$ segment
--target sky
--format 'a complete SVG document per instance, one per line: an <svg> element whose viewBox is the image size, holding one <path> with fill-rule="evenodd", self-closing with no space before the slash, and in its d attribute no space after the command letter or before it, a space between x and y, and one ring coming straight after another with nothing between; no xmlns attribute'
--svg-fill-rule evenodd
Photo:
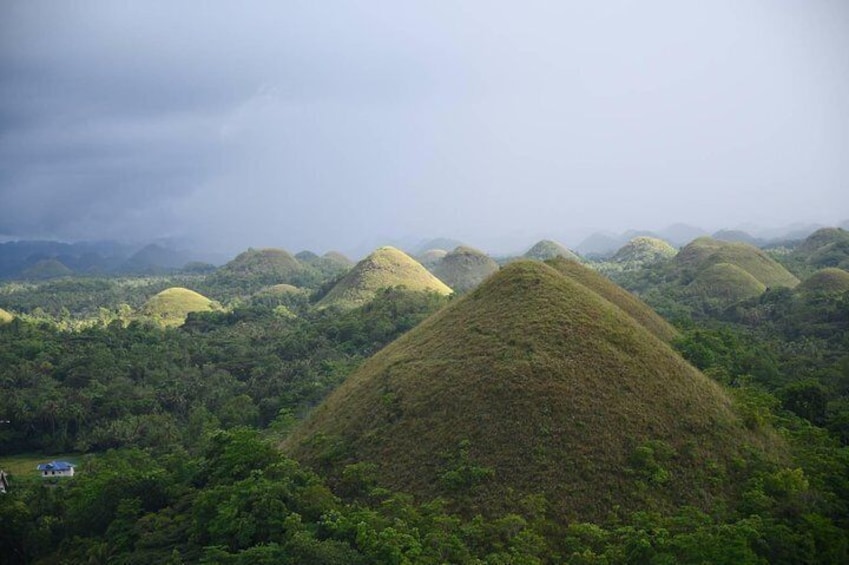
<svg viewBox="0 0 849 565"><path fill-rule="evenodd" d="M229 253L252 247L346 251L393 242L449 236L488 250L531 243L542 236L567 241L594 230L658 229L680 221L710 229L812 222L830 225L849 219L849 1L835 0L598 1L322 1L162 2L10 0L0 3L0 239L137 240L169 238Z"/></svg>

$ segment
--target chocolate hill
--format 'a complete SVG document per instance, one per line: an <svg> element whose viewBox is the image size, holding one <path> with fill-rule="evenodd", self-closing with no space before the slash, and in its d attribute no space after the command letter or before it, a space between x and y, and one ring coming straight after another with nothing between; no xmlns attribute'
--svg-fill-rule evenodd
<svg viewBox="0 0 849 565"><path fill-rule="evenodd" d="M340 479L347 464L362 462L375 465L379 484L426 499L444 495L466 514L513 512L526 495L543 495L557 521L608 520L612 513L692 505L707 511L722 505L735 490L734 463L748 450L777 445L767 434L746 429L722 388L689 365L665 343L619 307L580 282L541 262L519 261L505 267L473 291L442 310L373 356L341 385L284 444L284 449L305 463Z"/></svg>

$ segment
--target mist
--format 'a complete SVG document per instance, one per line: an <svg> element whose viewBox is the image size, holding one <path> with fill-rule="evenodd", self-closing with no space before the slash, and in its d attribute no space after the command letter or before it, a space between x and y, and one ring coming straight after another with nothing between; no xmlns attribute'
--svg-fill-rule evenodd
<svg viewBox="0 0 849 565"><path fill-rule="evenodd" d="M849 217L849 3L838 0L762 2L604 2L581 5L559 2L339 2L301 3L146 2L133 5L105 1L5 3L0 12L0 236L6 239L181 239L226 253L259 246L346 251L383 243L447 235L486 248L518 247L540 236L567 240L594 230L654 229L681 222L712 229L745 225L778 226L801 221L832 225Z"/></svg>

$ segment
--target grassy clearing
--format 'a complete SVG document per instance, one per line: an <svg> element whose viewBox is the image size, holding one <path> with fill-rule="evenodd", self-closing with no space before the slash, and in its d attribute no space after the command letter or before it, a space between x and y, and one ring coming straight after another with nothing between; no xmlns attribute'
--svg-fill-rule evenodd
<svg viewBox="0 0 849 565"><path fill-rule="evenodd" d="M67 461L75 465L79 464L81 456L79 453L51 454L29 453L17 454L12 456L0 455L0 468L8 473L13 481L20 480L41 479L36 467L38 464L53 461Z"/></svg>

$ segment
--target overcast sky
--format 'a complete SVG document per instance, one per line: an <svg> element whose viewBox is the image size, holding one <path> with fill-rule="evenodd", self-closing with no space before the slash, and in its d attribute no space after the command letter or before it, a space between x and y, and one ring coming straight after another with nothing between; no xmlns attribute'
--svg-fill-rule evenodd
<svg viewBox="0 0 849 565"><path fill-rule="evenodd" d="M832 224L849 218L849 3L845 0L569 1L321 1L227 2L10 0L0 3L0 238L141 239L164 237L190 238L225 252L264 246L325 251L406 238L454 237L485 248L504 247L511 238L564 237L591 229L653 229L681 221L712 229L750 224L774 226L800 221Z"/></svg>

